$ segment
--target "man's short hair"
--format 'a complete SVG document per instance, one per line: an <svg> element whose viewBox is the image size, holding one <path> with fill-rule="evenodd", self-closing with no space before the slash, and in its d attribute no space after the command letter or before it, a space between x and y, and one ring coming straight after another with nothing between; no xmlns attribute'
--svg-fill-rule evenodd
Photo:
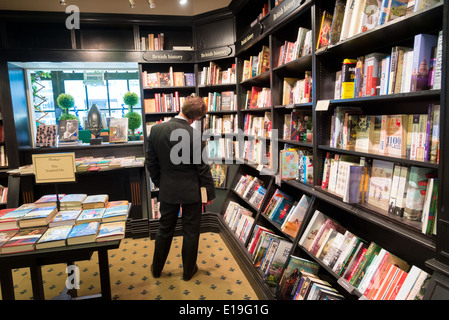
<svg viewBox="0 0 449 320"><path fill-rule="evenodd" d="M184 116L191 120L195 120L200 118L204 116L207 112L207 106L201 97L195 96L190 96L188 97L187 97L182 107L182 112Z"/></svg>

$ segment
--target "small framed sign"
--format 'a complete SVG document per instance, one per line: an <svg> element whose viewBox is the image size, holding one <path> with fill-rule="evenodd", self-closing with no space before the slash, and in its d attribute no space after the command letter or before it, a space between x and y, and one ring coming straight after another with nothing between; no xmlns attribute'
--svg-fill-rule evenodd
<svg viewBox="0 0 449 320"><path fill-rule="evenodd" d="M68 182L72 182L76 181L75 171L76 173L75 154L73 153L53 153L49 154L33 154L32 157L33 168L35 176L35 183L51 183Z"/></svg>

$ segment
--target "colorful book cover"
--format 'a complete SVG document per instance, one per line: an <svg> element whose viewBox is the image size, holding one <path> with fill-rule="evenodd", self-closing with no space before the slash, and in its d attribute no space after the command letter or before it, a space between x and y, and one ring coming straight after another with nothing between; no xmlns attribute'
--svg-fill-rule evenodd
<svg viewBox="0 0 449 320"><path fill-rule="evenodd" d="M364 9L363 10L359 33L360 32L364 32L372 29L376 27L379 21L379 18L381 11L382 0L366 0Z"/></svg>
<svg viewBox="0 0 449 320"><path fill-rule="evenodd" d="M2 246L2 253L6 253L5 248L9 253L23 251L23 250L17 248L17 247L26 246L28 249L25 251L31 251L35 249L35 244L48 228L36 228L38 229L30 228L26 228L28 229L23 229L18 232L12 237ZM18 249L12 249L16 248Z"/></svg>
<svg viewBox="0 0 449 320"><path fill-rule="evenodd" d="M83 223L83 221L92 220L101 220L104 214L105 210L105 208L99 208L95 209L86 209L82 211L77 220L78 223Z"/></svg>
<svg viewBox="0 0 449 320"><path fill-rule="evenodd" d="M124 117L125 118L112 118L110 119L109 130L109 142L114 143L123 142L127 142L128 140L128 118Z"/></svg>
<svg viewBox="0 0 449 320"><path fill-rule="evenodd" d="M283 300L292 300L295 294L301 280L302 273L306 273L316 275L319 270L319 264L315 262L292 255L291 254L290 259L281 279L279 287L279 298Z"/></svg>
<svg viewBox="0 0 449 320"><path fill-rule="evenodd" d="M410 171L407 192L405 203L404 217L407 219L412 220L420 221L423 208L426 191L427 187L428 179L434 176L435 174L434 170L430 168L426 168L413 166L410 169Z"/></svg>
<svg viewBox="0 0 449 320"><path fill-rule="evenodd" d="M56 241L68 239L67 238L72 228L72 226L58 226L56 227L52 227L47 229L46 231L38 241L38 243L42 243Z"/></svg>
<svg viewBox="0 0 449 320"><path fill-rule="evenodd" d="M115 216L126 215L128 212L128 205L124 205L120 206L116 206L107 208L106 207L102 218L106 218Z"/></svg>
<svg viewBox="0 0 449 320"><path fill-rule="evenodd" d="M124 220L119 222L102 223L99 228L97 236L97 241L101 241L107 239L111 237L122 236L124 237L125 231L126 226Z"/></svg>
<svg viewBox="0 0 449 320"><path fill-rule="evenodd" d="M50 224L59 223L66 221L76 220L80 214L82 210L80 209L78 210L67 210L59 211L56 215L51 221Z"/></svg>
<svg viewBox="0 0 449 320"><path fill-rule="evenodd" d="M355 98L354 97L354 85L355 69L357 61L356 59L344 59L342 67L342 80L341 99Z"/></svg>
<svg viewBox="0 0 449 320"><path fill-rule="evenodd" d="M321 23L318 40L317 41L317 46L316 48L317 50L321 48L327 47L329 44L331 33L331 29L333 16L332 13L331 13L327 11L323 11Z"/></svg>
<svg viewBox="0 0 449 320"><path fill-rule="evenodd" d="M39 125L37 126L36 137L36 146L39 147L52 147L56 146L58 131L56 123L55 125Z"/></svg>
<svg viewBox="0 0 449 320"><path fill-rule="evenodd" d="M367 115L360 115L358 119L357 130L357 139L355 145L355 150L359 152L369 152L369 141L371 125L371 117Z"/></svg>
<svg viewBox="0 0 449 320"><path fill-rule="evenodd" d="M342 29L344 16L346 5L346 0L337 0L335 4L332 23L331 30L330 40L330 44L335 44L339 42Z"/></svg>
<svg viewBox="0 0 449 320"><path fill-rule="evenodd" d="M394 163L376 159L374 159L372 168L371 177L369 181L368 203L378 207L383 210L388 211L390 194L391 190L391 184L393 176L393 171Z"/></svg>
<svg viewBox="0 0 449 320"><path fill-rule="evenodd" d="M297 151L295 150L281 150L280 153L280 159L281 163L280 164L281 168L280 169L281 179L284 180L297 179L298 177L298 166L299 156Z"/></svg>
<svg viewBox="0 0 449 320"><path fill-rule="evenodd" d="M390 0L389 9L389 13L387 17L386 22L392 21L395 19L406 15L409 0Z"/></svg>
<svg viewBox="0 0 449 320"><path fill-rule="evenodd" d="M431 57L432 48L437 46L438 36L434 35L426 34L419 34L414 37L413 53L412 72L410 92L425 90L429 89L428 83L429 69L429 65Z"/></svg>
<svg viewBox="0 0 449 320"><path fill-rule="evenodd" d="M283 273L285 263L290 253L293 243L286 240L281 240L274 254L270 264L265 274L265 283L271 286L276 286L278 285Z"/></svg>
<svg viewBox="0 0 449 320"><path fill-rule="evenodd" d="M67 239L72 238L84 236L94 235L97 234L100 224L99 222L90 222L88 223L84 223L77 225L73 226L73 227L67 238Z"/></svg>
<svg viewBox="0 0 449 320"><path fill-rule="evenodd" d="M292 210L291 214L289 214L282 227L282 231L287 234L293 237L296 237L303 220L311 201L310 197L303 194L300 200Z"/></svg>
<svg viewBox="0 0 449 320"><path fill-rule="evenodd" d="M388 116L387 120L386 133L386 153L390 156L397 157L401 158L406 156L408 125L408 115L403 114L399 115L392 115Z"/></svg>
<svg viewBox="0 0 449 320"><path fill-rule="evenodd" d="M79 123L77 119L69 119L67 120L59 120L59 125L58 123L59 131L59 141L73 141L80 140L79 137Z"/></svg>

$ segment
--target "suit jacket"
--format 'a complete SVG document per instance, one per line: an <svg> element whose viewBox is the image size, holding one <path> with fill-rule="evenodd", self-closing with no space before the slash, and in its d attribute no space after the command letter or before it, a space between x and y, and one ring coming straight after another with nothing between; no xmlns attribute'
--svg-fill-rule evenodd
<svg viewBox="0 0 449 320"><path fill-rule="evenodd" d="M171 203L192 203L201 201L200 187L206 187L208 200L215 199L215 191L214 184L209 165L203 162L202 153L205 145L201 138L201 133L189 125L188 121L178 118L174 118L166 122L154 125L151 129L148 139L145 161L147 167L151 178L156 187L159 187L159 201Z"/></svg>

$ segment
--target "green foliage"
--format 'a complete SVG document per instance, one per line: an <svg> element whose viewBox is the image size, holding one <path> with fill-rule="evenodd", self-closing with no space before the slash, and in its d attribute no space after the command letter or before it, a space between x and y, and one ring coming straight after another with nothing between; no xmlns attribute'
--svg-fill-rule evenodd
<svg viewBox="0 0 449 320"><path fill-rule="evenodd" d="M132 107L136 105L138 102L138 95L135 93L129 92L129 91L123 96L123 100L125 104L131 108L132 111Z"/></svg>
<svg viewBox="0 0 449 320"><path fill-rule="evenodd" d="M76 116L72 114L67 113L63 113L58 120L60 121L63 120L78 120L77 116Z"/></svg>
<svg viewBox="0 0 449 320"><path fill-rule="evenodd" d="M68 94L62 93L58 96L57 101L58 106L65 110L65 113L67 113L69 109L74 107L75 103L74 97Z"/></svg>
<svg viewBox="0 0 449 320"><path fill-rule="evenodd" d="M135 131L135 130L141 126L141 117L139 113L130 110L128 113L126 113L124 117L128 118L128 127L130 131L131 129L133 136Z"/></svg>

